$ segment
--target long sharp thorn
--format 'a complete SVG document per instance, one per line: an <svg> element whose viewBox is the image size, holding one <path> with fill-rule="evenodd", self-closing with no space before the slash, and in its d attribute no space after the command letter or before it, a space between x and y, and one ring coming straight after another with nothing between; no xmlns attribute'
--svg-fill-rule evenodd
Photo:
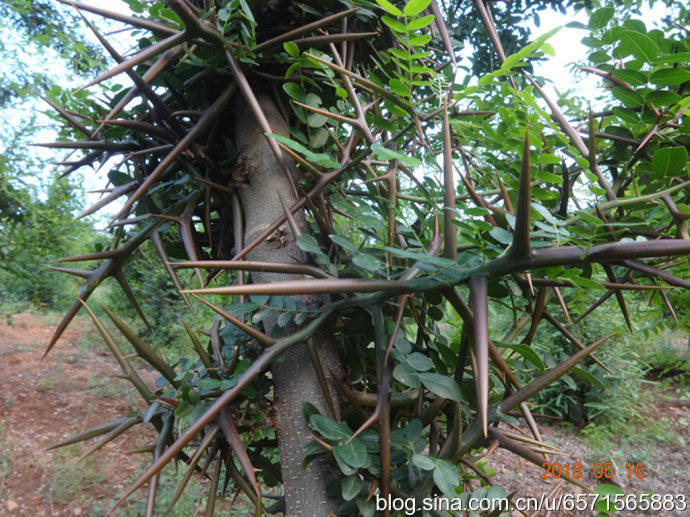
<svg viewBox="0 0 690 517"><path fill-rule="evenodd" d="M186 293L234 295L249 295L272 294L285 295L318 293L322 294L331 293L344 293L385 291L391 294L399 294L409 291L409 282L389 280L347 278L341 279L336 278L322 279L308 279L277 281L255 284L216 287L200 289L182 290Z"/></svg>
<svg viewBox="0 0 690 517"><path fill-rule="evenodd" d="M79 433L63 440L48 447L46 450L50 450L55 449L90 439L101 435L111 431L130 419L129 417L123 417L104 424L100 425Z"/></svg>
<svg viewBox="0 0 690 517"><path fill-rule="evenodd" d="M444 101L443 114L443 151L444 205L443 209L444 219L444 249L443 256L454 261L457 261L457 230L453 223L455 218L455 189L454 173L452 158L452 137L448 111L448 106L446 101Z"/></svg>
<svg viewBox="0 0 690 517"><path fill-rule="evenodd" d="M652 266L633 260L624 260L622 264L629 268L633 269L653 278L656 277L673 286L680 287L687 289L690 289L690 282L680 278L659 268Z"/></svg>
<svg viewBox="0 0 690 517"><path fill-rule="evenodd" d="M121 367L127 378L135 387L142 396L146 402L151 403L154 397L152 393L128 360L124 356L120 348L111 335L97 316L85 302L78 300L84 307L110 351L112 355Z"/></svg>
<svg viewBox="0 0 690 517"><path fill-rule="evenodd" d="M580 349L584 349L586 347L576 337L555 318L549 314L549 312L545 310L544 313L544 318L550 323L570 341L574 344ZM606 372L615 377L615 374L603 363L593 354L591 354L591 359L606 371Z"/></svg>
<svg viewBox="0 0 690 517"><path fill-rule="evenodd" d="M530 254L530 227L531 193L531 170L529 132L529 128L525 127L525 134L520 179L518 194L518 204L516 214L515 227L513 241L510 252L511 256L522 258Z"/></svg>
<svg viewBox="0 0 690 517"><path fill-rule="evenodd" d="M122 319L121 319L105 306L101 305L103 310L127 340L133 347L140 358L148 363L158 372L170 382L176 389L181 383L175 380L176 375L175 371L140 338L133 330L128 327Z"/></svg>
<svg viewBox="0 0 690 517"><path fill-rule="evenodd" d="M259 44L251 50L257 53L279 47L286 41L294 40L304 34L307 34L341 19L357 11L360 8L355 8L339 12L282 34Z"/></svg>
<svg viewBox="0 0 690 517"><path fill-rule="evenodd" d="M134 181L115 188L106 196L102 198L96 203L73 219L75 221L92 214L113 201L119 197L136 188L137 182Z"/></svg>
<svg viewBox="0 0 690 517"><path fill-rule="evenodd" d="M522 342L530 347L533 338L536 332L546 304L546 298L547 288L543 286L539 288L531 321L531 324L528 333Z"/></svg>
<svg viewBox="0 0 690 517"><path fill-rule="evenodd" d="M109 250L107 251L94 253L63 258L58 259L51 261L51 263L74 262L96 260L101 260L105 259L114 258L119 252L119 250Z"/></svg>
<svg viewBox="0 0 690 517"><path fill-rule="evenodd" d="M665 292L661 291L659 291L662 299L667 308L672 316L676 323L677 324L679 324L679 320L673 307L668 297Z"/></svg>
<svg viewBox="0 0 690 517"><path fill-rule="evenodd" d="M286 219L295 239L297 239L302 233L294 217L281 192L277 191L278 196L282 207L284 211Z"/></svg>
<svg viewBox="0 0 690 517"><path fill-rule="evenodd" d="M91 134L87 128L73 117L70 113L36 91L32 89L32 92L39 97L48 104L64 118L69 124L82 133L89 138Z"/></svg>
<svg viewBox="0 0 690 517"><path fill-rule="evenodd" d="M187 484L191 478L201 458L215 438L219 430L218 426L213 426L211 430L204 436L198 448L188 463L188 467L167 509L163 515L163 517L167 517L182 494Z"/></svg>
<svg viewBox="0 0 690 517"><path fill-rule="evenodd" d="M184 32L180 31L144 49L131 58L126 60L102 74L85 85L77 89L74 93L84 90L136 66L171 48L176 46L182 43L188 39L188 35Z"/></svg>
<svg viewBox="0 0 690 517"><path fill-rule="evenodd" d="M568 309L559 287L553 287L554 292L568 324L571 324L572 322Z"/></svg>
<svg viewBox="0 0 690 517"><path fill-rule="evenodd" d="M576 324L582 320L590 314L603 303L614 294L614 290L609 290L603 295L593 304L579 317L575 321Z"/></svg>
<svg viewBox="0 0 690 517"><path fill-rule="evenodd" d="M121 13L100 8L95 5L90 5L68 0L56 0L60 3L74 7L80 10L91 12L99 16L119 21L133 26L142 28L157 32L162 32L172 34L176 34L180 30L161 23L152 21L145 18L140 18L127 15Z"/></svg>
<svg viewBox="0 0 690 517"><path fill-rule="evenodd" d="M260 497L260 490L255 476L256 470L251 461L247 453L242 440L234 424L231 410L226 407L221 412L218 419L219 426L228 443L235 454L255 494Z"/></svg>
<svg viewBox="0 0 690 517"><path fill-rule="evenodd" d="M633 333L633 329L623 294L620 290L616 289L612 289L614 293L622 314L625 320L627 325L630 332ZM617 283L618 279L613 270L611 266L607 264L603 264L602 266L609 279L612 283Z"/></svg>
<svg viewBox="0 0 690 517"><path fill-rule="evenodd" d="M445 20L436 0L432 0L430 7L431 12L435 18L435 22L442 40L444 44L447 54L450 58L452 64L455 65L456 61L453 47L446 25Z"/></svg>
<svg viewBox="0 0 690 517"><path fill-rule="evenodd" d="M478 406L484 438L488 436L488 411L489 389L489 357L488 314L488 300L487 296L488 276L481 275L472 277L468 280L474 318L474 334L477 369L477 386Z"/></svg>
<svg viewBox="0 0 690 517"><path fill-rule="evenodd" d="M329 386L328 380L326 376L316 347L313 338L307 341L307 349L320 387L329 409L332 419L339 419L339 412L333 400Z"/></svg>
<svg viewBox="0 0 690 517"><path fill-rule="evenodd" d="M276 342L274 339L261 332L255 328L250 326L218 307L212 304L194 293L191 294L196 298L234 325L258 341L264 346L269 346Z"/></svg>
<svg viewBox="0 0 690 517"><path fill-rule="evenodd" d="M495 176L501 192L501 196L504 202L506 212L511 214L515 213L507 190L500 176L500 174L497 170Z"/></svg>
<svg viewBox="0 0 690 517"><path fill-rule="evenodd" d="M43 354L42 359L45 358L52 349L76 315L79 310L82 306L82 302L86 301L95 287L92 283L91 287L87 284L70 308L65 314L57 326Z"/></svg>
<svg viewBox="0 0 690 517"><path fill-rule="evenodd" d="M560 204L559 209L557 213L562 217L567 217L567 213L570 193L570 177L568 168L564 160L561 163L561 175L562 179L561 196Z"/></svg>
<svg viewBox="0 0 690 517"><path fill-rule="evenodd" d="M76 463L80 462L116 438L135 425L142 422L141 418L137 417L129 418L107 433L100 441L79 457L76 461Z"/></svg>
<svg viewBox="0 0 690 517"><path fill-rule="evenodd" d="M129 198L120 211L112 220L116 220L128 212L132 207L148 190L154 182L170 168L177 159L193 142L200 132L206 128L222 111L225 106L231 99L235 90L235 84L230 84L211 107L207 109L194 126L177 144L170 152L156 167L146 179L139 187L135 193Z"/></svg>
<svg viewBox="0 0 690 517"><path fill-rule="evenodd" d="M107 513L106 517L111 515L127 498L140 488L174 458L183 451L187 444L215 419L222 409L234 400L249 384L262 371L279 355L292 346L302 342L317 330L332 313L332 310L324 309L322 313L304 327L296 332L277 341L274 346L267 349L250 365L246 371L239 376L237 383L234 387L226 391L206 410L204 414L187 428L149 468L143 473L139 477L115 503Z"/></svg>
<svg viewBox="0 0 690 517"><path fill-rule="evenodd" d="M568 372L581 361L592 353L603 343L619 332L615 331L577 352L521 389L510 395L498 404L497 409L505 413L510 411L521 403L526 401L547 386Z"/></svg>
<svg viewBox="0 0 690 517"><path fill-rule="evenodd" d="M157 252L163 263L165 268L175 287L182 297L185 304L193 316L195 316L195 312L186 294L180 292L183 288L176 271L169 261L162 239L157 231L151 233L150 238Z"/></svg>
<svg viewBox="0 0 690 517"><path fill-rule="evenodd" d="M150 329L152 328L145 315L126 279L122 270L119 269L113 273L113 276L121 287L124 293L132 306L145 324Z"/></svg>
<svg viewBox="0 0 690 517"><path fill-rule="evenodd" d="M87 279L94 273L90 270L80 270L68 268L51 266L47 266L44 268L53 271L65 273Z"/></svg>

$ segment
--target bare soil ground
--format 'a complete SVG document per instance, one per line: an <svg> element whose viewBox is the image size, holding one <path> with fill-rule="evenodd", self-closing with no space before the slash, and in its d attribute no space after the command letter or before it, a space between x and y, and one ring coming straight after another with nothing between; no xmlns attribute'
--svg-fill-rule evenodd
<svg viewBox="0 0 690 517"><path fill-rule="evenodd" d="M149 444L155 436L142 426L80 462L75 461L96 441L51 451L45 449L61 440L92 427L126 415L138 406L138 401L132 397L125 381L117 377L121 372L107 351L85 345L88 323L78 321L72 325L45 359L41 358L54 329L54 324L32 314L25 313L6 318L0 326L0 515L15 516L70 516L89 515L97 501L104 509L110 500L123 490L126 482L150 458L123 453Z"/></svg>
<svg viewBox="0 0 690 517"><path fill-rule="evenodd" d="M121 372L106 350L97 346L90 323L85 321L73 323L50 354L41 361L42 355L57 322L25 312L0 321L0 516L100 516L151 459L148 455L124 453L153 444L154 433L144 426L139 426L77 464L76 459L87 451L94 441L54 451L45 450L51 445L73 434L122 416L142 406L125 381L117 377ZM596 462L614 461L618 476L617 480L627 493L685 494L690 500L690 448L679 439L639 444L625 440L608 454L588 449L574 428L542 426L543 440L561 448L567 455L563 457L550 456L550 461L582 463L584 474L582 481L590 487L598 484L591 473ZM553 491L558 481L541 479L544 470L509 453L499 450L491 455L490 462L497 471L495 480L510 492L516 490L520 496L540 497ZM676 388L669 390L648 418L659 421L669 420L669 433L673 430L688 443L690 439L688 396L681 398L681 391ZM645 463L645 478L628 480L625 466L628 461ZM141 495L115 515L137 515L141 504ZM638 512L618 512L622 515L682 516L690 512ZM551 516L595 515L591 512L561 512ZM564 490L577 494L582 490L567 485ZM152 386L156 376L150 375L144 379ZM229 509L227 515L242 515ZM186 515L198 515L193 511Z"/></svg>
<svg viewBox="0 0 690 517"><path fill-rule="evenodd" d="M558 462L562 465L580 463L583 474L581 480L589 489L612 481L595 479L595 466L600 474L605 463L612 462L611 467L615 473L612 482L624 490L626 495L653 494L684 495L688 505L684 512L677 506L672 511L630 510L616 512L615 515L628 516L682 517L690 514L690 404L682 402L680 388L673 388L666 391L648 417L654 421L664 423L664 434L656 441L647 436L629 441L621 437L619 444L606 451L590 449L577 430L572 427L558 426L540 426L543 441L559 448L565 456L549 456L548 462ZM510 493L515 490L518 496L540 498L546 494L554 499L561 492L574 495L587 493L582 489L557 479L542 479L547 470L523 459L499 448L491 457L491 463L498 472L494 479ZM539 515L562 516L595 516L597 511L562 511L543 512ZM640 479L636 478L634 465L644 463L644 476ZM626 467L629 462L632 466L630 473ZM633 428L630 435L636 436Z"/></svg>

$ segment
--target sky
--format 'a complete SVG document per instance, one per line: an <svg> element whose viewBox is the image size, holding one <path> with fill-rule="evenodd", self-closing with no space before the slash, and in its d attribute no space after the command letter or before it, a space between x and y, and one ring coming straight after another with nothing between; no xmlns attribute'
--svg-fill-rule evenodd
<svg viewBox="0 0 690 517"><path fill-rule="evenodd" d="M584 29L566 27L571 22L576 21L587 24L590 17L583 10L578 13L569 8L565 14L550 10L540 11L541 25L538 29L532 26L533 33L536 37L556 27L561 26L561 30L549 40L555 51L555 56L539 63L535 68L535 74L554 79L554 84L547 89L550 93L554 93L554 87L562 92L572 88L574 93L583 95L589 98L593 97L593 93L600 89L602 80L590 74L583 72L573 72L572 67L574 63L585 63L588 53L588 48L581 43L581 39L588 34ZM657 24L661 24L663 19L667 14L666 6L661 2L654 2L653 9L646 5L642 9L642 18L648 29Z"/></svg>
<svg viewBox="0 0 690 517"><path fill-rule="evenodd" d="M541 27L535 27L529 22L525 22L536 37L558 26L562 26L561 30L549 40L555 51L555 55L537 65L535 69L535 75L551 78L554 83L547 85L547 91L556 99L557 91L562 92L570 89L574 95L581 95L591 99L596 96L595 92L600 92L601 79L574 69L574 63L585 63L588 49L579 42L587 33L581 29L565 27L567 23L576 20L586 24L589 16L583 12L576 14L570 9L565 15L548 9L540 13ZM643 18L650 25L657 21L661 21L665 11L661 2L656 2L654 9L645 8ZM104 6L108 9L129 14L128 6L122 0L110 0L106 2L95 2L91 0L84 2L94 5ZM83 172L87 188L102 188L103 173L96 175L91 170ZM119 51L127 50L127 33L123 33L115 44ZM53 133L46 131L39 136L38 141L50 141L55 139ZM94 203L99 199L97 194L87 195L87 206ZM60 76L61 72L55 65L48 65L55 75ZM122 74L116 79L120 82L127 82L126 76ZM98 19L93 15L88 15L93 21ZM118 210L113 206L113 211ZM95 36L92 41L96 42Z"/></svg>

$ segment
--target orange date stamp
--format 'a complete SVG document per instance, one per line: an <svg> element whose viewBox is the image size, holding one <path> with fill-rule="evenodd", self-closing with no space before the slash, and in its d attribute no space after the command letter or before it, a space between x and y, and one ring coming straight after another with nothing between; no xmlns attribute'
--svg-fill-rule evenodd
<svg viewBox="0 0 690 517"><path fill-rule="evenodd" d="M541 464L544 471L541 477L544 479L557 479L566 478L581 479L588 470L595 479L602 480L612 479L616 473L616 465L610 460L605 462L595 462L589 469L580 462L545 462ZM628 462L625 466L624 471L628 479L635 479L642 480L645 476L645 464L641 462L634 463Z"/></svg>

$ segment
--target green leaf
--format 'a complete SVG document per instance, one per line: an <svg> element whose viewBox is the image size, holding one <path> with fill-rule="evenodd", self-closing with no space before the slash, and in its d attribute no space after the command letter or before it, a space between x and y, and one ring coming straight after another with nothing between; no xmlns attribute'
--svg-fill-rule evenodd
<svg viewBox="0 0 690 517"><path fill-rule="evenodd" d="M665 63L669 64L678 63L687 63L690 59L690 52L680 52L672 54L659 56L653 60L653 64Z"/></svg>
<svg viewBox="0 0 690 517"><path fill-rule="evenodd" d="M220 387L222 383L222 381L218 379L209 379L205 378L201 379L197 382L197 387L201 389L216 389Z"/></svg>
<svg viewBox="0 0 690 517"><path fill-rule="evenodd" d="M354 469L362 468L367 463L367 452L366 447L362 441L356 438L347 443L336 445L333 449L333 454L339 462L343 462Z"/></svg>
<svg viewBox="0 0 690 517"><path fill-rule="evenodd" d="M123 185L133 182L134 180L133 178L126 174L116 170L112 170L108 172L108 178L112 185L117 187Z"/></svg>
<svg viewBox="0 0 690 517"><path fill-rule="evenodd" d="M420 454L414 454L411 460L412 464L413 464L422 470L433 470L436 466L436 461L432 458L426 455Z"/></svg>
<svg viewBox="0 0 690 517"><path fill-rule="evenodd" d="M600 512L604 512L604 515L615 512L615 508L614 499L616 495L624 495L625 493L623 489L614 485L606 484L602 484L595 487L594 492L601 496L606 496L606 498L600 497L596 500L595 508Z"/></svg>
<svg viewBox="0 0 690 517"><path fill-rule="evenodd" d="M620 494L624 494L625 493L623 489L617 486L609 484L602 484L595 487L594 492L599 495L604 496L608 495L613 496Z"/></svg>
<svg viewBox="0 0 690 517"><path fill-rule="evenodd" d="M643 99L641 95L636 91L631 91L625 88L616 86L612 90L612 92L615 98L616 98L622 102L628 107L639 107L643 105Z"/></svg>
<svg viewBox="0 0 690 517"><path fill-rule="evenodd" d="M599 290L604 289L604 287L595 281L591 279L580 276L574 276L569 278L574 284L584 289Z"/></svg>
<svg viewBox="0 0 690 517"><path fill-rule="evenodd" d="M678 68L669 68L667 69L662 69L657 71L652 74L650 80L655 84L661 87L676 86L690 80L690 71Z"/></svg>
<svg viewBox="0 0 690 517"><path fill-rule="evenodd" d="M427 371L433 368L433 364L431 360L426 356L418 352L414 352L407 357L407 361L409 365L417 371Z"/></svg>
<svg viewBox="0 0 690 517"><path fill-rule="evenodd" d="M299 248L305 252L321 254L321 250L315 238L311 234L302 233L297 237L296 242Z"/></svg>
<svg viewBox="0 0 690 517"><path fill-rule="evenodd" d="M372 254L363 253L359 253L354 256L352 260L353 264L371 273L375 273L384 266L382 262Z"/></svg>
<svg viewBox="0 0 690 517"><path fill-rule="evenodd" d="M589 383L597 386L602 389L606 389L606 385L596 376L582 369L574 366L571 370L572 373L583 380Z"/></svg>
<svg viewBox="0 0 690 517"><path fill-rule="evenodd" d="M459 387L454 379L437 373L432 373L427 372L423 373L419 373L418 376L422 383L428 390L437 395L444 398L458 402L462 400L462 394Z"/></svg>
<svg viewBox="0 0 690 517"><path fill-rule="evenodd" d="M403 23L395 19L385 15L381 16L381 21L392 30L399 33L403 34L407 33L407 29Z"/></svg>
<svg viewBox="0 0 690 517"><path fill-rule="evenodd" d="M433 14L429 15L423 16L410 21L407 26L407 31L413 31L421 29L431 24L435 17Z"/></svg>
<svg viewBox="0 0 690 517"><path fill-rule="evenodd" d="M496 226L489 232L492 237L502 244L507 245L511 243L513 239L513 235L509 232L498 226Z"/></svg>
<svg viewBox="0 0 690 517"><path fill-rule="evenodd" d="M458 472L456 466L448 460L440 460L437 464L433 472L433 480L436 485L446 497L451 498L456 497L455 489L460 483Z"/></svg>
<svg viewBox="0 0 690 517"><path fill-rule="evenodd" d="M686 167L688 157L688 153L686 147L667 147L656 150L653 156L652 167L655 173L662 178L667 178L676 175Z"/></svg>
<svg viewBox="0 0 690 517"><path fill-rule="evenodd" d="M298 58L300 54L299 48L297 44L293 41L288 41L283 43L283 47L287 54L291 56L291 57Z"/></svg>
<svg viewBox="0 0 690 517"><path fill-rule="evenodd" d="M361 513L362 517L374 517L376 513L377 508L376 507L375 499L373 498L370 499L365 496L356 498L357 507Z"/></svg>
<svg viewBox="0 0 690 517"><path fill-rule="evenodd" d="M332 234L328 236L333 242L345 250L349 252L353 253L358 249L355 245L346 239L338 235Z"/></svg>
<svg viewBox="0 0 690 517"><path fill-rule="evenodd" d="M391 55L392 55L398 58L403 61L409 60L410 56L408 53L396 48L391 48L389 51Z"/></svg>
<svg viewBox="0 0 690 517"><path fill-rule="evenodd" d="M352 434L346 424L337 422L320 414L313 414L309 419L311 426L325 438L329 440L337 441L338 440L347 440Z"/></svg>
<svg viewBox="0 0 690 517"><path fill-rule="evenodd" d="M290 82L286 82L288 83L283 84L283 90L287 93L289 97L295 100L302 102L304 99L304 92L301 86L296 83Z"/></svg>
<svg viewBox="0 0 690 517"><path fill-rule="evenodd" d="M530 362L542 371L545 370L545 366L538 354L534 350L534 349L526 345L522 344L505 344L501 343L500 346L506 348L513 350Z"/></svg>
<svg viewBox="0 0 690 517"><path fill-rule="evenodd" d="M270 133L266 133L266 135L276 139L278 141L294 151L304 156L308 161L327 168L339 168L340 166L339 162L333 160L329 154L325 153L316 153L310 150L301 144L284 136Z"/></svg>
<svg viewBox="0 0 690 517"><path fill-rule="evenodd" d="M666 106L673 105L677 103L681 100L680 96L674 91L666 90L656 90L647 94L645 100L649 103L653 103L656 107L662 106Z"/></svg>
<svg viewBox="0 0 690 517"><path fill-rule="evenodd" d="M613 17L615 13L615 9L612 7L607 7L596 10L590 17L588 25L591 30L596 30L604 28Z"/></svg>
<svg viewBox="0 0 690 517"><path fill-rule="evenodd" d="M404 14L409 17L415 17L427 8L430 4L432 0L411 0L404 6Z"/></svg>
<svg viewBox="0 0 690 517"><path fill-rule="evenodd" d="M362 487L363 482L358 475L352 475L344 478L341 483L341 490L342 496L344 500L349 501L355 498L359 493Z"/></svg>
<svg viewBox="0 0 690 517"><path fill-rule="evenodd" d="M621 35L621 42L619 46L619 50L623 56L632 54L635 57L650 62L658 55L658 47L649 37L641 33L634 31L624 31Z"/></svg>
<svg viewBox="0 0 690 517"><path fill-rule="evenodd" d="M559 31L562 27L557 27L553 29L535 39L533 42L527 45L516 53L507 57L501 66L501 70L509 70L517 65L536 51L551 37Z"/></svg>
<svg viewBox="0 0 690 517"><path fill-rule="evenodd" d="M415 46L413 47L418 47L426 45L432 39L431 35L427 34L422 35L410 38L409 41L410 45Z"/></svg>
<svg viewBox="0 0 690 517"><path fill-rule="evenodd" d="M394 16L401 17L403 16L403 12L387 0L376 0L376 3L381 7L388 13Z"/></svg>
<svg viewBox="0 0 690 517"><path fill-rule="evenodd" d="M612 111L615 115L627 122L633 124L637 124L639 121L639 116L637 112L631 109L625 108L619 107L621 106L617 106L612 109Z"/></svg>
<svg viewBox="0 0 690 517"><path fill-rule="evenodd" d="M547 164L560 164L562 160L563 159L559 157L551 154L544 154L539 156L539 159L542 163Z"/></svg>
<svg viewBox="0 0 690 517"><path fill-rule="evenodd" d="M319 410L315 406L309 402L303 402L301 406L301 410L303 417L305 421L309 422L312 415L320 414Z"/></svg>
<svg viewBox="0 0 690 517"><path fill-rule="evenodd" d="M328 120L327 116L317 113L310 113L307 117L307 122L309 127L314 128L319 128L325 125Z"/></svg>
<svg viewBox="0 0 690 517"><path fill-rule="evenodd" d="M372 144L371 149L377 159L387 161L396 159L407 165L414 166L418 166L422 164L421 160L415 157L408 156L400 152L389 149L381 144Z"/></svg>
<svg viewBox="0 0 690 517"><path fill-rule="evenodd" d="M418 372L412 368L409 364L405 363L400 363L394 368L393 375L396 380L402 384L411 388L416 389L420 387L420 380Z"/></svg>
<svg viewBox="0 0 690 517"><path fill-rule="evenodd" d="M403 97L411 97L411 91L407 85L398 79L391 79L389 84L391 89L394 93Z"/></svg>
<svg viewBox="0 0 690 517"><path fill-rule="evenodd" d="M619 79L628 83L632 86L642 86L648 82L647 75L641 72L633 70L622 69L618 70L614 70L611 72L614 77Z"/></svg>

